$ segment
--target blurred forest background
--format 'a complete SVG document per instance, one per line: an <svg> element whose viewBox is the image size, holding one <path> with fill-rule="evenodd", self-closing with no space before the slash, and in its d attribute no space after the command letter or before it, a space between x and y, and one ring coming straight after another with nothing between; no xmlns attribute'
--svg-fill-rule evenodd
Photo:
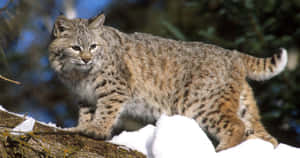
<svg viewBox="0 0 300 158"><path fill-rule="evenodd" d="M191 41L201 41L218 45L230 49L237 49L252 55L263 57L270 56L281 47L287 48L289 55L289 63L287 69L280 75L268 81L262 82L250 82L254 89L261 113L263 122L270 133L284 143L300 147L300 71L299 67L300 19L300 0L284 0L212 0L64 0L0 0L0 75L19 81L22 85L17 85L0 79L0 104L11 111L27 114L41 121L52 122L64 127L68 127L76 125L77 110L74 106L75 100L49 67L47 47L49 43L52 26L56 17L62 12L69 18L79 17L88 18L102 11L106 13L106 24L128 33L137 32L145 32L173 39Z"/></svg>

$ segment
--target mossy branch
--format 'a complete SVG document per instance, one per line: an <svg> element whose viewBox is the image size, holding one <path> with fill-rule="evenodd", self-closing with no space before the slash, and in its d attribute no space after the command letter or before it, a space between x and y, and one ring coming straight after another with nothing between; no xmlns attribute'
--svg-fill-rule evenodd
<svg viewBox="0 0 300 158"><path fill-rule="evenodd" d="M54 157L63 158L70 157L75 158L80 157L95 158L93 157L104 158L108 157L111 158L145 158L145 156L137 151L131 150L125 147L113 144L103 141L99 140L95 140L87 137L76 134L69 133L54 127L50 127L40 123L36 121L33 131L20 136L12 135L10 132L11 129L26 119L4 111L0 111L0 158L21 157Z"/></svg>

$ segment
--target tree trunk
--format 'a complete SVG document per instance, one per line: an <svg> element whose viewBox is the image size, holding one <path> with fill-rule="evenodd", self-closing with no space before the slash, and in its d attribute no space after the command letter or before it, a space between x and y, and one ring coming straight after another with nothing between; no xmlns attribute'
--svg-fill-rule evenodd
<svg viewBox="0 0 300 158"><path fill-rule="evenodd" d="M117 145L106 142L105 141L97 140L76 134L69 133L54 127L50 127L42 124L36 121L35 123L33 131L19 136L10 134L10 130L20 123L26 119L7 112L0 110L0 158L21 157L29 158L42 157L52 157L63 158L68 157L83 158L95 158L93 157L102 158L108 157L111 158L145 158L144 155L136 151L129 149L124 146Z"/></svg>

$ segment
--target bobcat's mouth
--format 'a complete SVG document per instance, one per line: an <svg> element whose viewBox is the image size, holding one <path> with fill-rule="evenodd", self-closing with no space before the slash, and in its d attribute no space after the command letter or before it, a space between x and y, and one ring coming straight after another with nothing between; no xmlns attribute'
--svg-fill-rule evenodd
<svg viewBox="0 0 300 158"><path fill-rule="evenodd" d="M91 64L86 64L78 66L78 70L85 71L87 71L91 70L92 67Z"/></svg>
<svg viewBox="0 0 300 158"><path fill-rule="evenodd" d="M88 61L87 63L81 60L71 60L71 62L74 66L73 68L80 71L85 71L83 72L91 70L92 66L92 60Z"/></svg>

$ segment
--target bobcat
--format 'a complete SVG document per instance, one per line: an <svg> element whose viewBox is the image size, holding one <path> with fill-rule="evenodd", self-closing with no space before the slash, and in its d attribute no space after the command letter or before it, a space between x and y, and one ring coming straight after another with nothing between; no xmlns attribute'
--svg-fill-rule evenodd
<svg viewBox="0 0 300 158"><path fill-rule="evenodd" d="M264 128L260 121L260 117L252 91L246 79L261 80L269 79L278 74L283 70L287 62L287 52L282 48L280 53L268 58L258 58L241 53L235 50L229 50L216 46L199 42L191 42L177 41L141 33L126 34L108 26L103 25L105 18L104 13L89 19L68 19L62 15L57 18L52 33L53 39L49 46L49 59L52 67L61 79L81 101L79 112L78 126L68 129L73 132L77 132L97 138L105 139L111 137L112 130L119 122L120 116L127 115L146 120L155 120L162 114L170 115L179 114L195 119L206 133L218 141L216 151L224 150L238 144L247 139L254 138L260 138L270 142L276 147L278 143Z"/></svg>

